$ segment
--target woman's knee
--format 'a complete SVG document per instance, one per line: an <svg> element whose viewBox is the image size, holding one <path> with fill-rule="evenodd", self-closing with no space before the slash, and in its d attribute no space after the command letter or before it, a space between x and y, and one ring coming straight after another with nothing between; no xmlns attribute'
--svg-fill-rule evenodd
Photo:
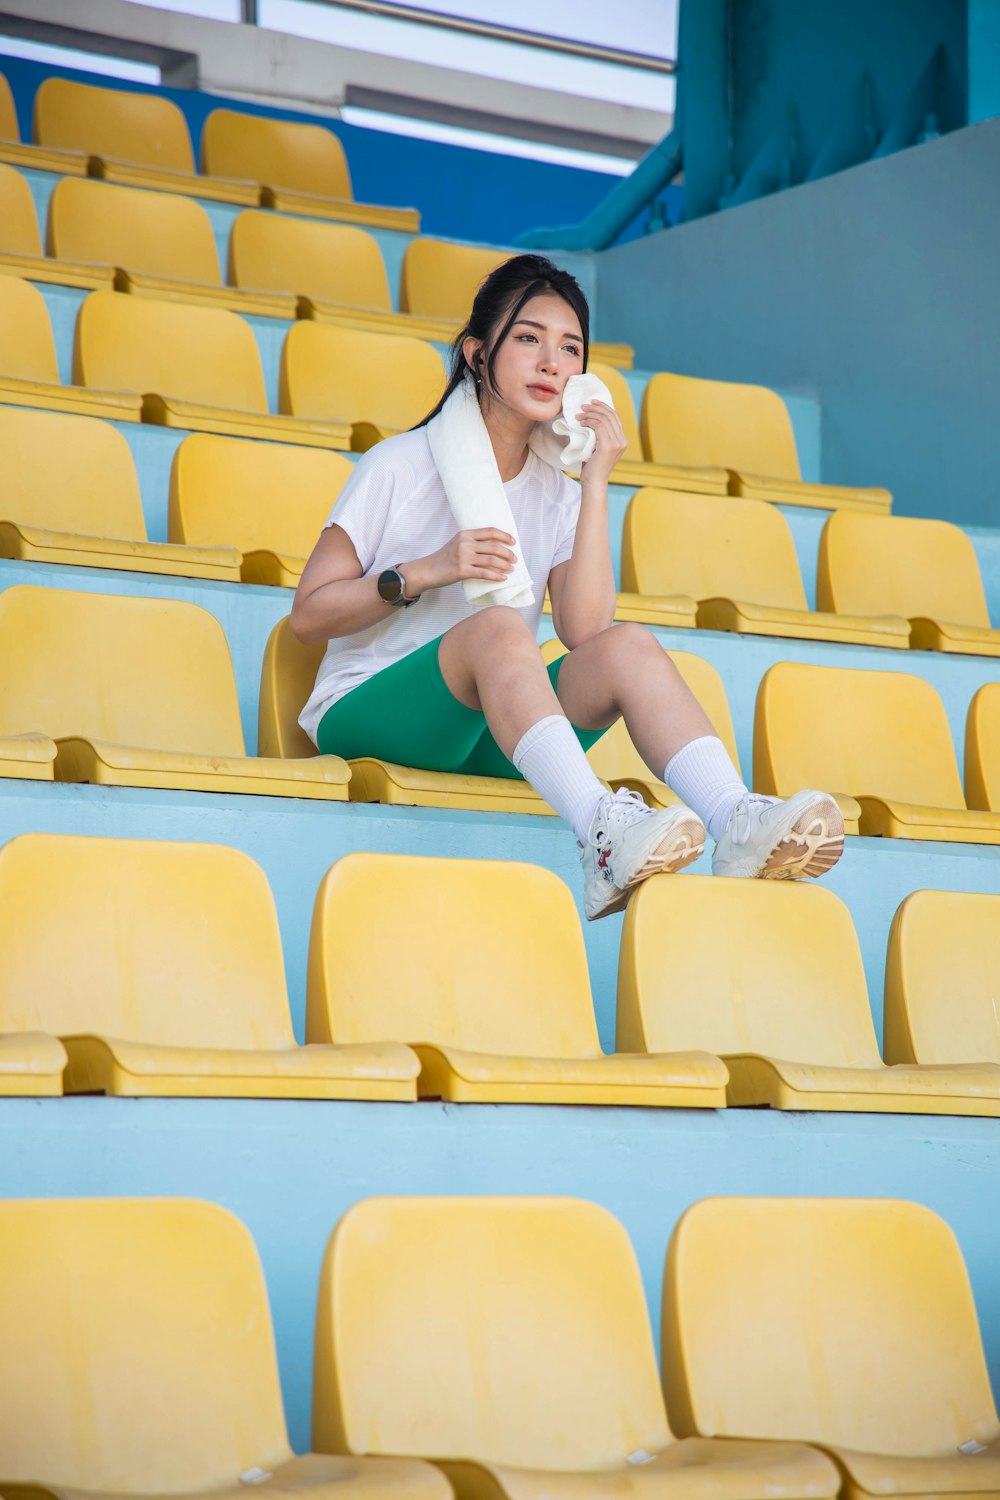
<svg viewBox="0 0 1000 1500"><path fill-rule="evenodd" d="M599 655L616 668L639 661L650 661L657 662L661 658L670 662L662 647L648 627L636 622L621 622L613 624L579 649Z"/></svg>
<svg viewBox="0 0 1000 1500"><path fill-rule="evenodd" d="M480 610L455 625L446 633L446 637L478 645L488 645L503 639L508 646L513 642L524 642L535 646L535 638L519 611L510 606L494 605Z"/></svg>

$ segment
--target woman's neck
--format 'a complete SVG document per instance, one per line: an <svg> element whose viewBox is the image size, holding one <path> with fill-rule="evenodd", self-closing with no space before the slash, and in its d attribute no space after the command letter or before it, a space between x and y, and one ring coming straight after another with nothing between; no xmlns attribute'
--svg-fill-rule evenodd
<svg viewBox="0 0 1000 1500"><path fill-rule="evenodd" d="M501 480L504 484L521 472L527 457L528 449L528 440L535 425L532 421L498 402L493 402L482 414L491 441Z"/></svg>

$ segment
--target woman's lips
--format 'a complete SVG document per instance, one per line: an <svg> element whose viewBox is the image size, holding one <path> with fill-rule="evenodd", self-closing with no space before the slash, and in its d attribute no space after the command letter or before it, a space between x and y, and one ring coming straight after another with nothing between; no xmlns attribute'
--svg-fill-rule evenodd
<svg viewBox="0 0 1000 1500"><path fill-rule="evenodd" d="M556 388L544 383L533 383L528 386L528 390L534 393L541 399L548 400L554 397L558 394Z"/></svg>

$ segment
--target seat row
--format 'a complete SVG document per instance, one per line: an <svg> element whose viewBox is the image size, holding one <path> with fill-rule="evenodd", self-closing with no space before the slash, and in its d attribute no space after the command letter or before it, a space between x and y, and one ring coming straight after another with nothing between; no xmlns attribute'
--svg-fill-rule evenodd
<svg viewBox="0 0 1000 1500"><path fill-rule="evenodd" d="M107 1093L117 1095L395 1100L720 1108L726 1105L925 1114L1000 1115L1000 1050L993 1007L1000 952L1000 896L924 890L907 897L892 922L887 959L884 1062L879 1053L856 933L848 909L830 890L810 885L684 877L649 879L629 902L620 947L616 1053L604 1056L599 1045L579 919L569 889L549 870L513 862L352 853L330 867L316 896L309 952L305 1046L293 1039L275 906L264 874L244 853L214 845L26 833L0 849L0 1094ZM401 952L406 955L407 984L393 983ZM727 959L718 961L718 933L727 933Z"/></svg>
<svg viewBox="0 0 1000 1500"><path fill-rule="evenodd" d="M1000 1430L969 1278L958 1243L945 1221L920 1204L890 1199L706 1198L690 1207L675 1227L665 1256L660 1376L640 1270L627 1231L606 1208L574 1198L378 1197L359 1200L342 1215L327 1243L316 1296L311 1455L293 1456L284 1421L267 1290L251 1233L232 1213L210 1202L185 1198L26 1200L1 1203L0 1485L33 1495L234 1495L250 1484L325 1500L606 1500L623 1495L668 1500L831 1500L835 1496L995 1496L1000 1490Z"/></svg>

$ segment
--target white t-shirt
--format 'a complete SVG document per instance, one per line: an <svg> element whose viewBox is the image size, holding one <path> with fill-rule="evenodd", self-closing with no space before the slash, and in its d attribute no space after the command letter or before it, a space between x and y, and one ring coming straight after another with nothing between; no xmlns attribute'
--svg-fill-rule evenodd
<svg viewBox="0 0 1000 1500"><path fill-rule="evenodd" d="M428 444L424 427L383 440L363 455L332 510L326 525L338 524L352 540L365 576L432 554L446 544L458 530ZM298 721L315 743L319 722L332 704L370 677L439 636L478 608L467 603L461 581L425 593L413 607L396 609L366 629L328 642L314 689ZM521 473L503 485L520 538L523 558L534 585L535 603L520 612L533 632L537 629L549 574L554 566L571 558L580 503L580 485L530 452Z"/></svg>

